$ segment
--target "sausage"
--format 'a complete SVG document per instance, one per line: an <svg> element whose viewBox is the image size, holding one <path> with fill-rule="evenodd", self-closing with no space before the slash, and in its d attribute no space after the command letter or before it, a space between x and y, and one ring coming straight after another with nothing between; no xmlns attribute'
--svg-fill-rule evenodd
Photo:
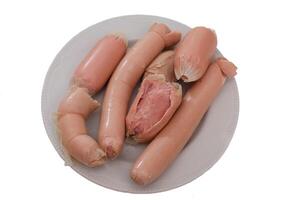
<svg viewBox="0 0 300 200"><path fill-rule="evenodd" d="M216 50L217 42L217 38L215 33L213 30L203 27L196 27L189 32L184 38L182 42L180 43L176 49L175 58L175 65L174 69L175 73L177 79L181 79L185 82L190 82L195 81L202 77L211 61L212 58Z"/></svg>
<svg viewBox="0 0 300 200"><path fill-rule="evenodd" d="M116 67L125 53L127 46L127 40L120 34L112 34L106 36L96 44L94 48L89 52L76 69L73 76L72 84L81 87L87 88L91 94L98 92L104 85L109 78Z"/></svg>
<svg viewBox="0 0 300 200"><path fill-rule="evenodd" d="M173 69L174 57L174 51L165 51L158 56L147 68L139 91L133 103L132 104L126 117L126 135L130 137L137 142L140 143L148 142L153 139L162 128L166 125L181 103L182 93L181 85L174 82L176 80Z"/></svg>
<svg viewBox="0 0 300 200"><path fill-rule="evenodd" d="M99 41L96 45L86 56L76 69L71 80L70 89L66 97L61 102L58 108L57 117L57 126L59 135L63 146L68 153L69 154L78 161L87 166L94 167L103 164L106 158L105 152L101 149L96 141L91 137L88 134L85 122L90 113L99 107L99 103L95 100L93 100L91 96L100 90L108 79L110 75L126 52L127 44L124 38L122 38L118 35L108 35Z"/></svg>
<svg viewBox="0 0 300 200"><path fill-rule="evenodd" d="M181 105L173 117L167 125L146 148L136 161L131 171L131 178L137 183L143 185L149 184L158 178L169 166L173 162L190 138L204 115L224 84L226 77L231 77L235 75L236 67L231 63L223 58L221 58L209 66L208 70L202 78L193 84L184 97Z"/></svg>
<svg viewBox="0 0 300 200"><path fill-rule="evenodd" d="M113 74L108 84L104 97L99 130L98 139L100 145L105 151L109 159L110 158L115 158L120 152L124 143L125 133L125 120L129 99L134 88L137 82L141 77L145 69L149 64L164 48L175 44L179 41L181 36L180 33L171 31L166 25L154 23L150 29L129 51L122 60Z"/></svg>

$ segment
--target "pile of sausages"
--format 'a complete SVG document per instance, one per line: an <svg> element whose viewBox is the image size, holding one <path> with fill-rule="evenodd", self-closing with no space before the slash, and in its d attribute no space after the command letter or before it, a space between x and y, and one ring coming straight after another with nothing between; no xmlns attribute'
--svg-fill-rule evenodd
<svg viewBox="0 0 300 200"><path fill-rule="evenodd" d="M86 166L93 167L102 165L109 159L114 159L120 154L126 137L129 137L138 143L148 143L147 147L134 164L130 174L132 179L139 184L146 185L156 180L170 165L176 158L190 138L214 99L221 89L226 79L233 77L236 73L236 66L223 57L214 58L217 44L217 38L215 32L205 27L196 27L186 34L181 42L181 33L170 30L165 24L155 23L150 28L148 32L127 51L127 41L123 36L116 34L111 34L102 38L81 62L74 72L67 95L62 99L57 112L57 127L64 148L70 156ZM103 100L99 130L98 141L89 136L85 122L89 115L99 107L100 103L91 97L100 91L108 80L108 83ZM128 104L134 88L142 77L142 81L139 90L129 109ZM188 90L182 98L182 86L186 82L193 82Z"/></svg>

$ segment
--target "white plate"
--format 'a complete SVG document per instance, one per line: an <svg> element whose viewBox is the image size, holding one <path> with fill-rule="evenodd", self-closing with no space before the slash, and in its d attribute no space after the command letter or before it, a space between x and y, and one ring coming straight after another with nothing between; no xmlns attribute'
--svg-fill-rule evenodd
<svg viewBox="0 0 300 200"><path fill-rule="evenodd" d="M216 163L228 146L234 133L238 118L239 106L238 90L235 80L231 79L225 83L224 87L212 105L199 126L195 132L193 137L169 169L155 182L148 186L138 186L129 178L129 172L135 160L145 147L144 145L132 145L126 144L121 154L116 160L108 162L103 166L95 168L89 168L75 162L72 168L82 176L95 183L108 188L120 191L134 193L151 193L169 190L185 184L200 176ZM175 21L161 17L140 15L134 15L132 16L124 16L110 19L94 25L81 32L69 41L58 54L49 68L44 84L42 95L42 112L45 128L49 138L59 155L63 158L63 153L57 137L53 116L61 99L67 91L70 78L73 71L86 54L94 45L97 40L106 34L116 32L121 32L125 34L131 44L148 30L151 24L155 22L161 22L167 24L172 30L176 30L185 34L190 28L185 25ZM99 110L90 116L87 123L91 135L96 138L98 124ZM104 89L95 98L101 101Z"/></svg>

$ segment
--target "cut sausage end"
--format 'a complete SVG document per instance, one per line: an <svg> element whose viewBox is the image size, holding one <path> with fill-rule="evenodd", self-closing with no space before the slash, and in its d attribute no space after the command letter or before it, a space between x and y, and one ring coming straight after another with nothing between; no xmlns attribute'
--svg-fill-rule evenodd
<svg viewBox="0 0 300 200"><path fill-rule="evenodd" d="M114 38L121 40L124 44L126 49L128 46L128 40L127 40L125 35L123 34L125 33L118 32L116 33L111 34L116 37Z"/></svg>
<svg viewBox="0 0 300 200"><path fill-rule="evenodd" d="M114 138L110 137L105 137L104 139L100 141L100 144L103 149L105 152L107 156L107 158L111 159L115 159L119 154L122 148L123 144L123 142L117 142L119 141Z"/></svg>
<svg viewBox="0 0 300 200"><path fill-rule="evenodd" d="M65 147L72 157L89 167L94 167L99 166L105 163L106 157L105 153L100 149L98 145L94 139L87 135L79 135L75 137L65 146Z"/></svg>
<svg viewBox="0 0 300 200"><path fill-rule="evenodd" d="M97 148L91 153L94 154L90 157L92 158L88 165L88 166L93 167L99 166L104 164L106 160L106 155L103 150L99 149L101 148Z"/></svg>

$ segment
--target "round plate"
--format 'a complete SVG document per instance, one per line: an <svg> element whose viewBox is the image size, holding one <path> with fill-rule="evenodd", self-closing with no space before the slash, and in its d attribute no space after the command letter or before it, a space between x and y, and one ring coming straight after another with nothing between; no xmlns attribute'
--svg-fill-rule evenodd
<svg viewBox="0 0 300 200"><path fill-rule="evenodd" d="M126 144L121 154L117 159L108 162L103 166L95 168L88 168L75 161L71 167L82 176L95 183L108 188L120 191L134 193L151 193L169 190L185 184L200 176L213 166L222 155L231 141L237 123L239 108L238 90L235 80L232 79L226 82L221 92L213 103L189 142L170 168L155 182L147 186L141 186L137 185L130 179L129 172L135 160L145 147L144 145L134 145ZM49 138L56 150L63 159L66 159L57 136L54 116L60 101L68 89L69 81L73 71L86 54L95 44L98 39L109 33L120 32L124 33L129 41L129 45L143 36L154 22L159 22L167 24L173 30L181 31L183 35L191 28L185 25L175 21L161 17L140 15L134 15L132 16L124 16L110 19L94 25L81 32L69 41L58 54L55 58L48 71L44 84L42 95L42 112L45 128ZM91 115L87 122L89 133L96 139L100 109ZM94 97L101 102L105 88Z"/></svg>

